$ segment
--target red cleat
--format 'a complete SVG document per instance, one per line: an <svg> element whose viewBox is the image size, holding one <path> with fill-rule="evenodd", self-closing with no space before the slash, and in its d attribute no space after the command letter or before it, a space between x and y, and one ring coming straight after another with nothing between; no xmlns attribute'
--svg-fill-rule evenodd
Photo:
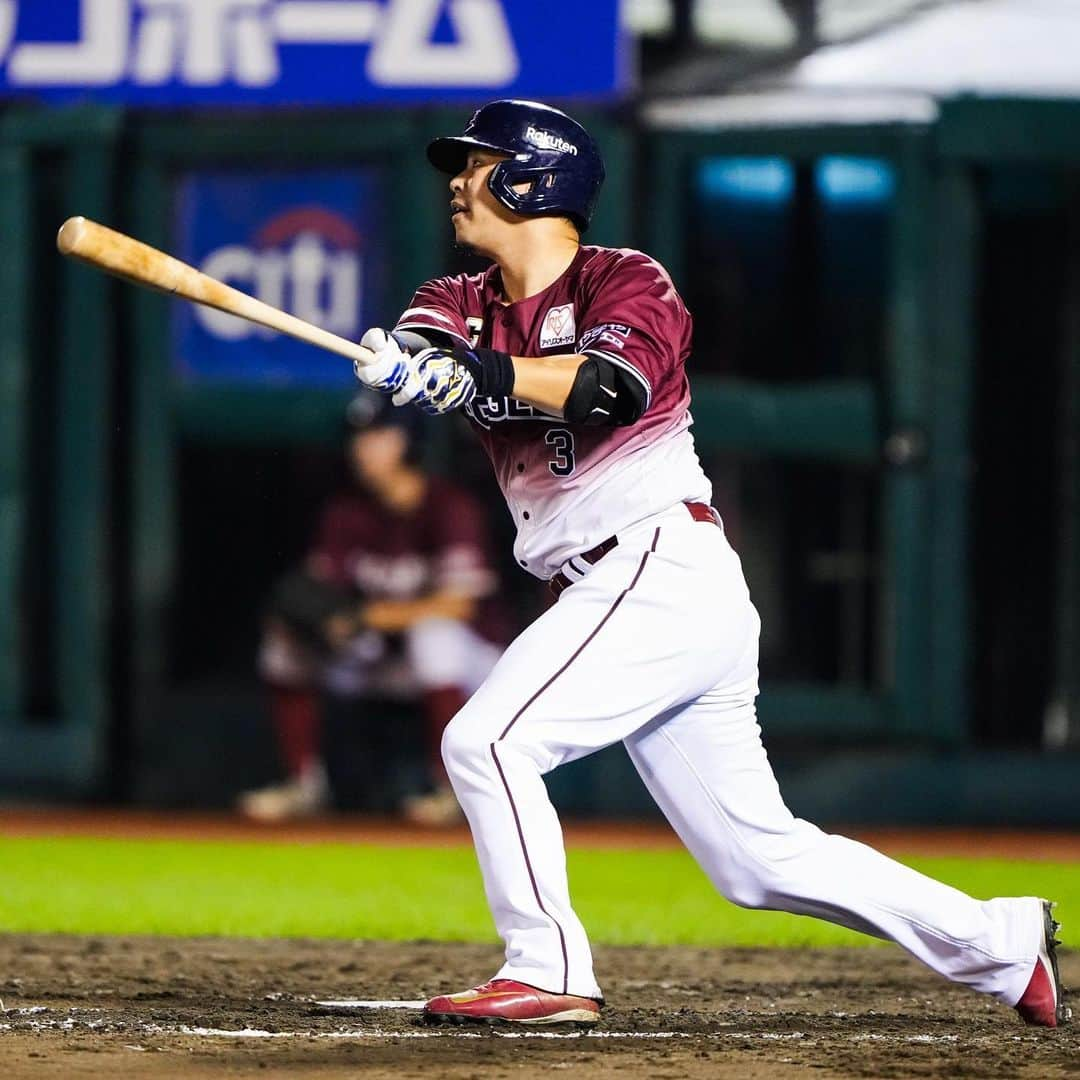
<svg viewBox="0 0 1080 1080"><path fill-rule="evenodd" d="M598 1002L590 998L553 993L509 979L493 979L487 983L460 993L435 997L425 1004L423 1019L429 1023L485 1023L558 1024L593 1025L599 1018L600 1008Z"/></svg>
<svg viewBox="0 0 1080 1080"><path fill-rule="evenodd" d="M1054 1028L1067 1022L1071 1017L1071 1010L1062 1003L1063 990L1058 971L1056 947L1059 943L1055 935L1060 926L1052 917L1050 902L1043 901L1044 927L1043 940L1029 984L1015 1008L1026 1024Z"/></svg>

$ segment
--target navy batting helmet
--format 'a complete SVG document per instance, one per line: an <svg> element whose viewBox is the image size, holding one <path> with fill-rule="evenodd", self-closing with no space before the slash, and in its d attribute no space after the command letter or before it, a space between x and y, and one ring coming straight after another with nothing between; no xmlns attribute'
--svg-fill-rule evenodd
<svg viewBox="0 0 1080 1080"><path fill-rule="evenodd" d="M582 126L560 110L538 102L508 99L493 101L475 112L461 136L437 138L428 145L427 156L435 168L454 176L463 169L470 149L475 147L511 155L492 168L487 185L498 201L515 213L526 215L564 215L570 217L582 232L587 228L605 173L602 158L594 141ZM528 183L528 190L519 194L513 186Z"/></svg>

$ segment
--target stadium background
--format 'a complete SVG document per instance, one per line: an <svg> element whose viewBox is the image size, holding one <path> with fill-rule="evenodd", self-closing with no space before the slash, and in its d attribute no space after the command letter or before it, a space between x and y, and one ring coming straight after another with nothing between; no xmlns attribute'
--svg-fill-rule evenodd
<svg viewBox="0 0 1080 1080"><path fill-rule="evenodd" d="M764 618L762 719L794 804L829 820L1076 822L1079 573L1077 405L1080 364L1076 75L1054 59L1079 32L1066 4L825 2L816 6L761 1L726 4L624 3L617 47L614 3L595 5L574 46L535 89L556 100L575 58L618 55L604 93L570 97L603 144L610 174L591 240L645 247L667 264L696 315L695 431ZM313 351L205 326L191 313L56 259L49 237L69 212L96 217L203 264L210 249L287 251L306 227L332 252L362 247L362 306L314 308L347 330L392 317L421 279L460 265L449 249L442 182L419 152L429 133L458 129L478 91L427 90L422 105L374 99L355 107L238 106L254 92L218 87L216 106L176 80L151 99L147 89L32 92L9 81L0 134L5 298L0 396L0 792L170 805L218 805L262 767L252 668L258 606L269 581L295 559L334 473L337 416L349 390L346 367ZM559 797L578 812L640 812L646 804L617 754L568 774ZM456 430L435 457L469 473L503 519L492 488ZM295 219L310 205L358 231L351 241ZM64 33L58 14L50 28L22 4L18 34ZM455 33L448 5L438 5L433 40ZM507 560L510 591L524 587Z"/></svg>
<svg viewBox="0 0 1080 1080"><path fill-rule="evenodd" d="M966 826L934 840L873 833L888 848L982 895L1007 888L1056 890L1078 911L1075 834L1080 823L1080 14L1067 0L479 0L490 28L505 26L518 66L487 68L478 86L419 45L452 48L468 43L455 0L237 0L224 41L249 41L259 19L296 35L298 12L317 9L352 26L346 42L282 45L280 79L239 47L199 60L207 38L183 38L180 19L158 5L157 41L172 32L173 50L138 52L154 6L138 0L0 1L0 926L7 972L69 946L23 933L166 933L490 940L465 837L385 834L366 821L329 833L281 832L257 850L229 831L223 810L274 767L253 666L258 612L267 584L293 563L308 539L311 515L337 479L339 420L351 377L335 360L208 321L163 299L61 261L52 246L56 227L70 214L86 214L201 264L217 257L241 282L298 303L303 243L315 278L308 308L346 332L392 318L425 277L472 265L450 249L444 179L427 168L421 148L432 134L458 130L474 104L510 91L566 105L596 134L609 165L591 241L641 247L660 258L697 319L692 373L696 438L763 618L761 702L765 736L789 803L799 814L851 828ZM728 921L701 881L666 849L665 831L619 748L549 778L555 800L570 819L646 821L620 835L573 833L578 887L601 942L640 945L854 945L851 935L816 937L785 922ZM501 532L508 592L523 617L537 601L508 556L509 537L497 495L466 433L449 423L430 460L464 478L488 499ZM408 766L411 736L393 713L384 723L334 729L340 767L373 752ZM399 79L369 61L378 24L421 34ZM463 907L434 926L418 897L425 875ZM664 882L667 892L610 910L605 885ZM49 998L51 983L0 979L4 998ZM349 840L335 869L312 869L310 845ZM265 885L264 905L247 908L237 898ZM394 866L389 893L375 887L381 864ZM123 14L131 37L104 32Z"/></svg>

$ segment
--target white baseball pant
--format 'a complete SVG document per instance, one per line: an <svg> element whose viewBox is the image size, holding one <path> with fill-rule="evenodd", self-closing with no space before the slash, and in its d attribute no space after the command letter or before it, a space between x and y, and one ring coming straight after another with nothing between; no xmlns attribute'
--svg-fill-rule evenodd
<svg viewBox="0 0 1080 1080"><path fill-rule="evenodd" d="M750 600L739 560L716 525L693 520L681 504L619 535L619 544L511 644L483 684L444 732L443 755L448 774L471 826L488 900L507 955L499 975L557 992L600 997L586 933L571 906L561 830L541 775L621 739L652 796L720 892L737 905L811 915L896 942L939 973L1012 1005L1022 996L1034 967L1043 927L1041 904L1032 897L978 901L855 842L796 818L784 804L760 738L756 715L759 618Z"/></svg>

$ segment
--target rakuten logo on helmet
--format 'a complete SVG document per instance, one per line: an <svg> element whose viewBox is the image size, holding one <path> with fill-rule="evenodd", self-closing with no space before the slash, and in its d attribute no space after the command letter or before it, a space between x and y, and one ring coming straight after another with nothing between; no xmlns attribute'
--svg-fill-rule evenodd
<svg viewBox="0 0 1080 1080"><path fill-rule="evenodd" d="M535 145L544 149L553 150L577 156L578 151L577 147L563 138L552 133L534 128L530 124L526 132L526 138Z"/></svg>
<svg viewBox="0 0 1080 1080"><path fill-rule="evenodd" d="M344 217L318 206L300 207L278 214L261 226L248 244L227 244L208 253L199 268L209 275L225 281L267 303L347 338L358 336L361 322L360 302L363 266L358 232ZM274 338L276 332L198 304L194 309L197 320L213 337L236 341L255 335Z"/></svg>

